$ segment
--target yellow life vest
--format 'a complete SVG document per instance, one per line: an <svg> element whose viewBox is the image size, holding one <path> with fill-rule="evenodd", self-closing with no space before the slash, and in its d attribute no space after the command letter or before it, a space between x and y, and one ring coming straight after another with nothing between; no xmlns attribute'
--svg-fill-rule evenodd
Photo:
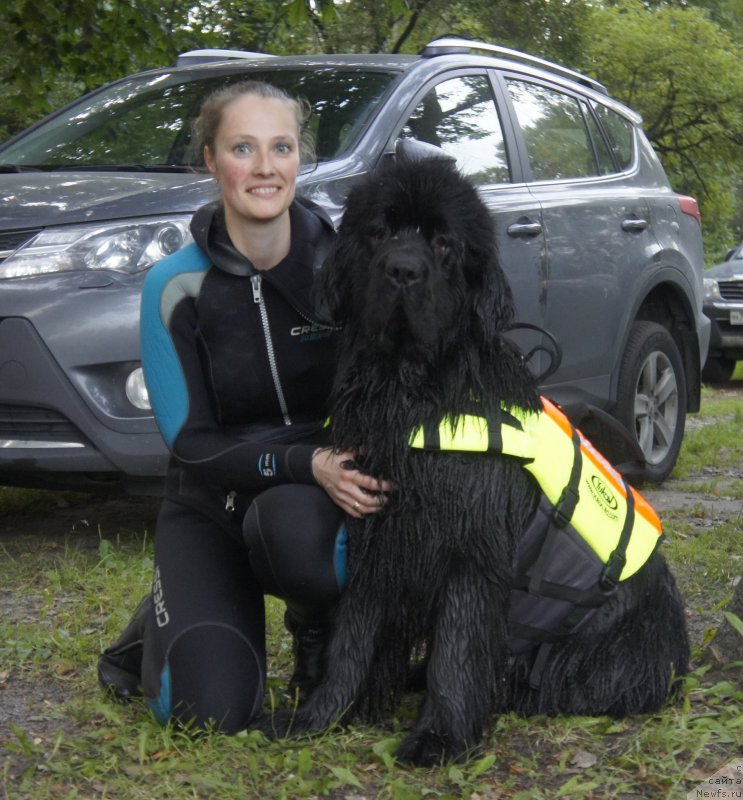
<svg viewBox="0 0 743 800"><path fill-rule="evenodd" d="M560 528L570 525L605 565L603 580L605 589L633 575L647 560L658 545L662 534L662 525L653 508L608 462L553 403L542 397L542 412L532 412L516 408L503 408L500 419L494 424L482 416L466 415L444 418L435 432L419 427L411 433L409 443L412 448L470 452L498 452L523 460L523 467L534 476L553 509L552 522Z"/></svg>

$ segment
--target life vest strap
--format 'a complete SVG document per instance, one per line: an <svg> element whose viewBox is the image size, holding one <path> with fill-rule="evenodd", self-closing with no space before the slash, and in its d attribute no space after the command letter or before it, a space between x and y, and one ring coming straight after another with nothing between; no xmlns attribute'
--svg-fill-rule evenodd
<svg viewBox="0 0 743 800"><path fill-rule="evenodd" d="M567 526L571 521L579 499L579 483L582 467L582 457L579 434L573 428L571 440L573 447L573 461L568 481L562 492L560 497L550 516L549 529L540 553L533 567L529 583L529 592L540 593L545 570L553 557L553 549L558 538L559 532Z"/></svg>
<svg viewBox="0 0 743 800"><path fill-rule="evenodd" d="M563 528L571 522L576 507L579 500L579 482L583 464L580 439L577 430L573 427L571 437L574 453L573 461L569 478L556 504L552 517L553 522L558 528Z"/></svg>
<svg viewBox="0 0 743 800"><path fill-rule="evenodd" d="M599 587L604 591L611 591L617 584L626 563L626 551L634 525L635 515L635 509L634 492L630 486L624 483L627 491L626 500L626 514L622 530L616 547L612 552L607 561L599 581Z"/></svg>

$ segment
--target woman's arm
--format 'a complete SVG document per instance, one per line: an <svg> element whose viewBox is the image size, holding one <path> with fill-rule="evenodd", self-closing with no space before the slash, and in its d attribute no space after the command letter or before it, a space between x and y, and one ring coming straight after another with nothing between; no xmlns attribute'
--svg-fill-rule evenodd
<svg viewBox="0 0 743 800"><path fill-rule="evenodd" d="M153 267L145 281L142 298L141 319L142 361L154 415L165 441L176 461L206 482L238 491L254 491L280 483L316 483L311 460L317 445L244 441L217 422L199 353L195 301L211 262L194 244Z"/></svg>

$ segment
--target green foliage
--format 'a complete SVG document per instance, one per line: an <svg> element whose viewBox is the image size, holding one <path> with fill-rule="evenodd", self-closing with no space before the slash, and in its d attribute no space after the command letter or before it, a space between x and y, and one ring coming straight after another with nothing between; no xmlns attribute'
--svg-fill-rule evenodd
<svg viewBox="0 0 743 800"><path fill-rule="evenodd" d="M157 0L132 0L112 3L100 0L5 0L0 11L0 86L0 135L6 135L82 93L108 81L140 69L169 63L177 51L186 46L192 37L184 29L188 5L175 3L163 5Z"/></svg>
<svg viewBox="0 0 743 800"><path fill-rule="evenodd" d="M453 2L442 14L450 29L461 35L489 41L573 66L579 63L591 4L585 0L573 0L569 2L546 2L542 0L524 0L516 4L510 0L468 0L464 2Z"/></svg>

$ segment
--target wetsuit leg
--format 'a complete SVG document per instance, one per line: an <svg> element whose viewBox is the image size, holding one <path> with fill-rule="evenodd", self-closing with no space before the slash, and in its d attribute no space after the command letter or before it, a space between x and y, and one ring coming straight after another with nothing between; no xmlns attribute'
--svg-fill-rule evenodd
<svg viewBox="0 0 743 800"><path fill-rule="evenodd" d="M243 729L261 709L265 683L265 631L263 591L255 579L243 544L215 521L195 509L165 500L158 519L155 547L155 574L153 586L153 611L144 631L143 686L148 705L163 724L171 719L203 729L212 728L231 734Z"/></svg>
<svg viewBox="0 0 743 800"><path fill-rule="evenodd" d="M343 512L320 487L300 484L286 484L266 490L255 498L248 509L243 522L244 541L249 551L252 568L264 591L285 600L290 607L327 609L338 597L346 579L346 536Z"/></svg>

